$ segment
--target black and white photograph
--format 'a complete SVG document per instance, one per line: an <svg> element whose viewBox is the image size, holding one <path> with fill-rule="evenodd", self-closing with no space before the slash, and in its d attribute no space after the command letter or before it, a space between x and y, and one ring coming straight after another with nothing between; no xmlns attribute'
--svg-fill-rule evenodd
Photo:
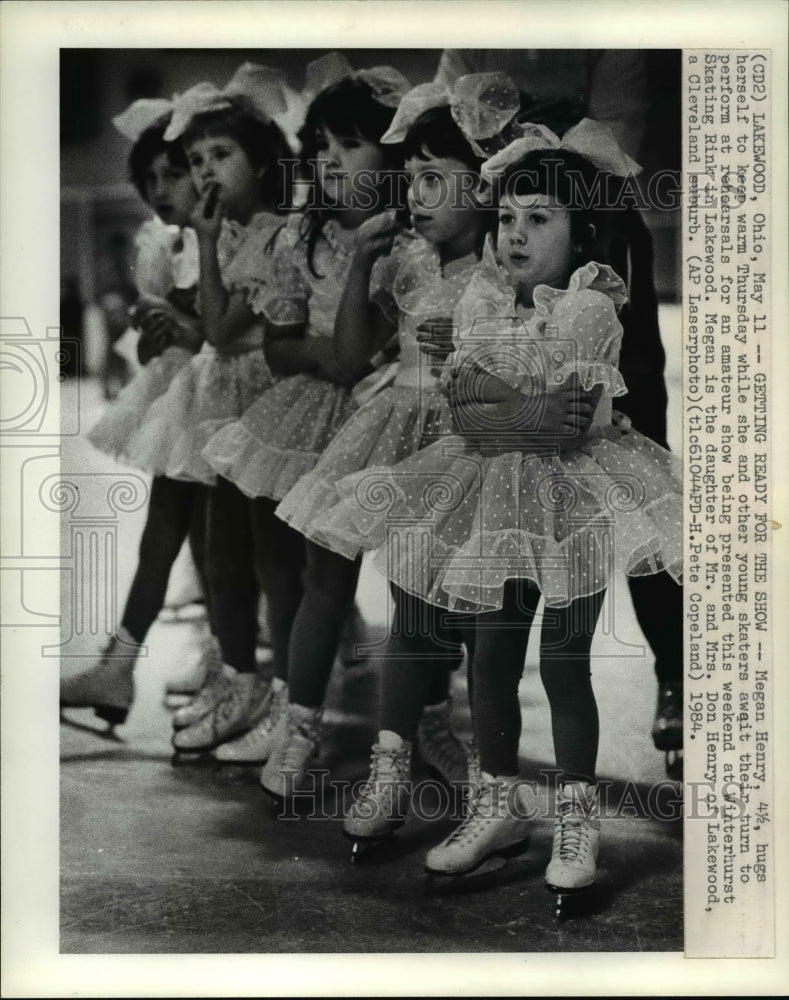
<svg viewBox="0 0 789 1000"><path fill-rule="evenodd" d="M487 958L474 992L536 992L524 972L497 984L496 961L534 955L558 970L568 956L714 957L686 893L704 881L710 925L773 876L769 632L766 492L769 387L762 372L769 263L763 251L765 171L761 57L690 57L681 44L630 43L574 32L458 40L451 21L480 4L431 4L433 31L382 47L338 30L300 33L278 4L224 6L277 10L287 41L259 31L150 45L118 31L109 45L63 34L48 68L58 124L45 281L59 284L59 313L35 332L18 306L3 310L3 368L21 384L43 372L57 393L4 412L4 465L20 484L3 509L21 537L4 560L4 625L38 634L51 761L53 944L61 960L167 957L282 958L273 985L226 986L226 995L321 993L299 979L299 961L346 956L326 995L375 991L354 981L354 957ZM444 992L439 965L423 982L414 971L406 996ZM773 903L764 906L764 945L736 954L772 955ZM619 981L618 992L660 992L660 985ZM371 6L387 25L387 4L346 5L359 18ZM165 4L188 21L201 5ZM40 509L56 535L33 528Z"/></svg>
<svg viewBox="0 0 789 1000"><path fill-rule="evenodd" d="M69 463L81 471L65 513L80 588L65 592L62 682L61 946L64 951L324 951L679 950L683 941L681 880L682 654L681 471L667 438L678 444L678 204L640 207L658 174L667 197L679 187L679 52L670 50L97 51L61 50L61 245L64 339L79 342L81 425ZM115 517L111 528L81 527L80 506L95 501Z"/></svg>

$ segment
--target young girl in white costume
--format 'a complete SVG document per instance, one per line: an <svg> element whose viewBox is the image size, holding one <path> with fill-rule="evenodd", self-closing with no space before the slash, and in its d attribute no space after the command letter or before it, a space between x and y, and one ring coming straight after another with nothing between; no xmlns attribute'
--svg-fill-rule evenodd
<svg viewBox="0 0 789 1000"><path fill-rule="evenodd" d="M384 141L402 141L406 169L411 177L408 198L412 230L398 237L390 254L376 259L395 219L380 217L361 228L356 259L338 314L335 337L338 352L351 363L369 356L384 316L397 323L401 360L392 384L385 386L349 420L311 474L303 478L285 499L276 512L314 544L345 558L335 564L353 575L366 543L353 522L337 513L340 499L334 484L345 475L370 467L394 464L450 428L448 407L418 345L422 328L450 318L478 263L491 213L479 209L481 151L474 141L497 133L519 111L519 92L499 73L460 77L453 85L422 84L406 96ZM465 782L468 772L466 752L449 728L451 667L458 657L462 629L398 588L393 588L395 617L383 672L379 737L374 746L371 781L383 780L393 768L403 782L409 777L411 746L418 733L420 752L426 764L447 782ZM372 822L360 817L347 828L351 836L372 837L392 829L392 816ZM318 705L323 701L327 673L315 683ZM415 630L409 626L420 619L423 627ZM292 740L304 745L298 734Z"/></svg>
<svg viewBox="0 0 789 1000"><path fill-rule="evenodd" d="M391 123L395 108L409 84L398 72L385 66L355 73L342 58L332 54L313 63L307 69L307 90L314 94L301 131L301 160L309 185L306 209L293 215L274 243L271 289L263 307L269 328L268 358L283 378L252 405L240 420L217 432L203 453L225 489L250 499L256 556L268 581L268 603L274 662L273 698L264 718L250 735L216 752L218 760L265 760L270 752L272 731L286 704L289 664L313 657L328 649L333 660L343 622L354 593L356 580L333 579L329 609L306 620L307 630L291 630L302 601L302 572L305 561L303 538L273 515L278 502L304 474L308 473L356 407L350 390L362 371L362 365L339 365L332 338L338 305L351 266L359 226L382 209L398 159L379 140ZM307 576L333 571L307 556Z"/></svg>
<svg viewBox="0 0 789 1000"><path fill-rule="evenodd" d="M113 121L120 132L134 143L128 159L132 180L141 196L157 215L143 224L136 237L135 280L140 297L136 307L136 322L143 334L138 342L144 365L88 433L88 439L100 450L129 463L128 442L139 429L151 404L167 390L176 374L187 365L203 340L193 308L197 278L197 249L193 231L187 229L197 198L181 143L163 140L174 107L170 100L138 100ZM123 724L134 698L133 671L140 646L163 605L171 568L188 533L198 569L203 570L201 539L204 527L195 486L156 475L151 485L147 517L140 545L138 565L119 627L97 665L87 672L64 680L61 686L61 706L93 707L97 714L114 724Z"/></svg>
<svg viewBox="0 0 789 1000"><path fill-rule="evenodd" d="M220 648L222 667L190 705L174 714L177 731L173 741L177 751L204 750L251 725L266 699L253 656L247 657L237 635L238 605L252 591L251 603L256 606L256 589L248 535L240 538L241 521L214 487L214 474L199 455L216 429L237 418L274 381L263 351L265 330L260 313L270 262L266 249L290 200L286 175L278 165L289 153L283 134L270 116L285 109L279 77L267 68L244 63L222 91L207 82L192 88L178 99L165 137L181 139L200 198L191 218L198 242L200 272L197 305L207 345L175 379L169 391L153 404L129 451L149 471L187 482L203 484L207 492L206 569L212 625Z"/></svg>
<svg viewBox="0 0 789 1000"><path fill-rule="evenodd" d="M549 887L561 892L583 889L595 881L599 825L595 778L598 720L590 673L590 646L606 587L613 573L648 574L667 569L676 579L681 573L681 485L677 460L612 415L611 399L626 389L616 366L622 331L615 313L625 300L624 283L600 260L611 215L588 198L607 171L624 173L636 166L620 154L607 128L585 120L559 140L543 126L523 126L525 135L489 161L482 173L496 181L499 208L496 246L487 246L483 268L473 277L456 313L457 351L453 361L453 389L480 406L476 427L437 442L390 470L380 469L379 484L395 494L387 514L411 519L399 536L430 537L429 547L416 561L383 551L381 560L394 583L441 607L477 613L472 709L483 774L465 820L446 840L427 855L427 870L441 875L469 872L494 855L513 855L524 850L529 826L516 789L521 721L518 691L529 633L541 593L547 608L541 627L541 676L549 699L559 779L553 856L545 877ZM506 401L533 410L536 433L548 389L570 383L595 394L594 417L587 437L535 434L533 447L506 444L506 427L487 428L493 437L485 449L484 405ZM359 521L369 538L386 542L387 518L367 515ZM418 485L426 473L447 487L439 506ZM348 498L364 483L353 475L337 487Z"/></svg>

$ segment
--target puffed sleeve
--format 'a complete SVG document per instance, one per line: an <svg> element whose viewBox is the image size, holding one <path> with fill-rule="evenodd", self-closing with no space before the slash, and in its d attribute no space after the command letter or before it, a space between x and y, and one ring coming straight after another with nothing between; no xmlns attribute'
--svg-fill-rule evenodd
<svg viewBox="0 0 789 1000"><path fill-rule="evenodd" d="M196 234L194 230L187 227L182 230L180 245L173 254L173 284L176 289L192 289L197 286L199 279L199 248Z"/></svg>
<svg viewBox="0 0 789 1000"><path fill-rule="evenodd" d="M369 291L369 301L377 306L390 322L397 324L399 316L399 310L394 293L395 283L402 264L402 251L396 243L389 254L379 257L373 266L370 278Z"/></svg>
<svg viewBox="0 0 789 1000"><path fill-rule="evenodd" d="M282 220L267 213L261 213L252 219L243 236L232 258L223 269L222 278L227 291L239 291L243 293L247 303L255 314L264 314L265 306L272 293L271 287L274 257L272 241L278 229L282 224Z"/></svg>
<svg viewBox="0 0 789 1000"><path fill-rule="evenodd" d="M301 237L297 225L292 219L276 234L271 254L268 288L260 304L262 312L268 321L275 325L282 326L307 322L309 312L308 307L310 290L302 269L305 257L304 242Z"/></svg>
<svg viewBox="0 0 789 1000"><path fill-rule="evenodd" d="M175 228L166 226L158 219L152 219L143 223L135 237L136 256L134 270L135 283L141 297L163 300L173 286L172 250L179 231Z"/></svg>
<svg viewBox="0 0 789 1000"><path fill-rule="evenodd" d="M456 349L450 360L451 366L456 369L467 363L504 381L513 388L521 388L524 382L530 382L540 367L532 344L529 340L524 321L514 316L514 300L511 290L491 281L483 274L478 273L473 276L454 313L454 337Z"/></svg>
<svg viewBox="0 0 789 1000"><path fill-rule="evenodd" d="M583 389L588 390L601 384L605 393L614 396L624 395L628 391L617 366L622 336L622 327L617 317L615 304L609 296L602 292L587 288L565 296L555 303L549 323L552 336L562 343L553 354L559 363L553 374L557 382L564 381L576 372Z"/></svg>

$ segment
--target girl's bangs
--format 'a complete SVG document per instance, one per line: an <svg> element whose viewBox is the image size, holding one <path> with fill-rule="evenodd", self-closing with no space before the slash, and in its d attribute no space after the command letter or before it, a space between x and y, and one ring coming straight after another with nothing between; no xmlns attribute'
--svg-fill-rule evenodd
<svg viewBox="0 0 789 1000"><path fill-rule="evenodd" d="M454 158L478 172L481 160L473 150L453 118L449 107L444 106L427 110L417 119L408 131L402 145L403 160L411 159Z"/></svg>

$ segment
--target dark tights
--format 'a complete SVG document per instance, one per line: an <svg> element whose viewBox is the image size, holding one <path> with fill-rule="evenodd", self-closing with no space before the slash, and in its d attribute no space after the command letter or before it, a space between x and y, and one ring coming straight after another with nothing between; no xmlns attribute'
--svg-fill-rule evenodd
<svg viewBox="0 0 789 1000"><path fill-rule="evenodd" d="M189 539L194 561L207 595L205 556L205 487L195 483L155 477L151 485L146 522L140 544L138 565L125 606L121 624L137 642L142 642L163 607L171 570L185 539Z"/></svg>
<svg viewBox="0 0 789 1000"><path fill-rule="evenodd" d="M243 672L256 671L255 651L257 642L259 597L262 590L267 593L272 637L275 673L284 679L287 667L287 644L292 620L301 595L301 573L304 562L302 537L274 516L276 502L265 498L250 500L232 483L219 476L216 486L210 490L208 507L207 566L215 616L216 633L224 662Z"/></svg>
<svg viewBox="0 0 789 1000"><path fill-rule="evenodd" d="M394 601L394 617L382 676L380 728L392 731L413 742L424 707L445 701L449 695L451 672L458 665L462 655L461 644L465 641L472 646L474 633L473 618L450 613L428 604L392 585L391 589ZM471 685L471 670L468 678Z"/></svg>
<svg viewBox="0 0 789 1000"><path fill-rule="evenodd" d="M648 576L628 578L632 601L638 623L655 656L655 670L659 683L672 685L681 690L683 683L683 589L665 572Z"/></svg>
<svg viewBox="0 0 789 1000"><path fill-rule="evenodd" d="M505 587L504 605L501 610L479 615L473 668L474 682L472 708L483 770L495 776L515 776L518 772L518 748L521 731L521 711L517 690L522 676L528 639L540 593L523 581L509 581ZM545 610L541 627L540 674L550 705L556 763L563 779L594 781L599 734L598 712L591 683L590 646L604 597L602 593L579 599L567 608Z"/></svg>
<svg viewBox="0 0 789 1000"><path fill-rule="evenodd" d="M271 637L275 676L287 681L289 644L295 618L304 594L303 575L306 558L304 537L275 515L277 502L266 498L252 500L251 510L255 549L255 558L259 580L264 581L267 599L269 629Z"/></svg>
<svg viewBox="0 0 789 1000"><path fill-rule="evenodd" d="M305 593L294 619L289 649L288 666L289 699L291 703L313 708L323 706L330 676L340 641L341 630L353 604L360 566L360 560L351 561L307 540L306 545L307 568Z"/></svg>

